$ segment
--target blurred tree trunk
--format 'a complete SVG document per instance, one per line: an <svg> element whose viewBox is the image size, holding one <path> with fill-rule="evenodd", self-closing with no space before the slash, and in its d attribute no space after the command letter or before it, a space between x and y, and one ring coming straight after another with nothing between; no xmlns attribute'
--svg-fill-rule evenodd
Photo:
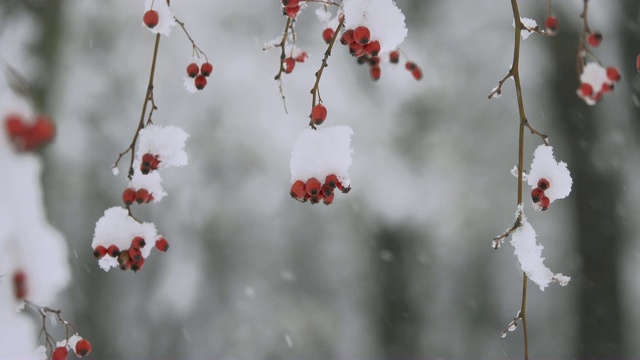
<svg viewBox="0 0 640 360"><path fill-rule="evenodd" d="M574 182L572 194L575 206L576 242L582 261L582 273L573 277L574 286L580 286L577 308L578 313L576 358L617 358L624 354L621 325L620 274L618 266L618 252L622 234L616 209L620 200L621 174L612 169L606 173L593 164L593 159L597 157L597 143L604 141L598 129L596 112L575 95L579 81L576 77L576 61L578 30L567 22L557 36L550 40L553 61L557 64L550 80L551 95L556 108L554 121L561 130L556 136L551 138L552 143L565 143L570 152L568 163Z"/></svg>

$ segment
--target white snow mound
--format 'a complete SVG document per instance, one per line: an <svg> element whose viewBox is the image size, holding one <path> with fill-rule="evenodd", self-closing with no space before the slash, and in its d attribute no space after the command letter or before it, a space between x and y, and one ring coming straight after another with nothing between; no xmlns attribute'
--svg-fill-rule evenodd
<svg viewBox="0 0 640 360"><path fill-rule="evenodd" d="M403 42L407 35L408 31L405 22L405 16L393 0L345 0L343 4L343 11L345 18L345 25L346 29L354 29L359 26L366 26L370 31L371 41L379 40L381 47L380 54L394 50Z"/></svg>
<svg viewBox="0 0 640 360"><path fill-rule="evenodd" d="M553 146L539 145L534 152L534 158L531 166L531 170L528 175L527 182L534 190L537 186L537 182L543 177L549 181L550 187L545 192L551 203L557 199L561 199L566 197L570 194L572 186L572 178L565 162L556 162L553 152Z"/></svg>

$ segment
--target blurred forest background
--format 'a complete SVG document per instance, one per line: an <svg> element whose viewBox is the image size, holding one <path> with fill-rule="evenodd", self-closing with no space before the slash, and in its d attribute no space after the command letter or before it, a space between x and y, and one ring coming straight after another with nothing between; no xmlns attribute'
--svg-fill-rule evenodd
<svg viewBox="0 0 640 360"><path fill-rule="evenodd" d="M262 52L263 44L280 34L285 22L277 0L230 1L174 0L172 8L216 67L205 91L192 95L183 90L182 81L192 46L178 27L161 39L155 89L156 123L179 125L192 135L187 144L190 166L164 171L164 186L169 195L161 204L135 209L139 218L154 222L173 246L165 256L152 255L141 273L99 270L90 247L95 222L108 207L119 205L126 176L113 177L110 166L133 137L144 96L155 37L141 26L143 1L51 0L1 0L0 5L0 56L30 80L41 112L51 114L58 127L57 141L45 150L44 188L50 221L67 236L73 281L56 305L93 345L93 359L346 359L521 358L523 351L521 328L503 339L498 335L519 310L522 273L509 243L496 252L491 247L492 238L512 225L516 208L516 180L509 172L517 162L517 107L512 81L505 83L503 98L488 101L487 95L509 69L513 51L512 13L509 0L396 1L407 17L409 36L401 48L424 69L424 79L417 83L403 67L383 64L381 81L371 82L366 66L359 67L343 47L336 48L322 79L322 97L330 113L326 125L344 124L353 127L354 163L351 170L352 192L337 196L333 206L299 204L289 198L289 158L295 137L308 123L311 88L325 48L314 11L304 10L297 23L298 44L312 56L283 79L289 114L285 114L275 81L279 51ZM640 50L640 1L591 0L590 26L604 34L604 43L595 51L606 66L618 66L624 80L594 108L586 105L574 94L578 86L575 63L581 20L582 0L552 2L561 27L556 38L533 36L523 42L521 71L527 114L534 127L549 135L557 158L567 162L575 181L571 196L542 213L526 210L543 246L547 267L573 277L568 287L530 288L527 312L533 358L640 357L640 248L638 221L640 213L640 77L633 64ZM521 1L521 15L544 22L546 1ZM540 139L526 134L526 169Z"/></svg>

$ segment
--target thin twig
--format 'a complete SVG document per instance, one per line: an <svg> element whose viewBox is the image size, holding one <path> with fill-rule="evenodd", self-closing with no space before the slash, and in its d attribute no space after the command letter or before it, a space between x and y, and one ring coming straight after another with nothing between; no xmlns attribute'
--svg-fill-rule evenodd
<svg viewBox="0 0 640 360"><path fill-rule="evenodd" d="M310 91L312 95L312 109L316 104L316 102L319 97L320 92L319 87L320 80L324 70L328 66L327 62L340 31L344 23L344 17L342 17L334 32L334 34L324 54L323 60L319 70L315 74L316 80L313 87ZM310 114L310 120L309 125L312 129L316 129L315 125L314 125Z"/></svg>
<svg viewBox="0 0 640 360"><path fill-rule="evenodd" d="M275 81L280 79L282 74L285 70L284 63L284 61L286 57L285 51L286 51L285 47L289 29L291 28L293 21L291 18L287 17L287 21L283 32L283 36L281 42L275 45L275 47L280 47L281 51L279 71L275 77L274 76Z"/></svg>
<svg viewBox="0 0 640 360"><path fill-rule="evenodd" d="M195 55L199 58L201 53L204 57L206 62L209 62L208 58L205 52L200 49L196 44L194 40L191 36L187 30L185 26L185 23L181 21L174 16L174 18L175 22L179 25L192 44L193 50L194 55Z"/></svg>

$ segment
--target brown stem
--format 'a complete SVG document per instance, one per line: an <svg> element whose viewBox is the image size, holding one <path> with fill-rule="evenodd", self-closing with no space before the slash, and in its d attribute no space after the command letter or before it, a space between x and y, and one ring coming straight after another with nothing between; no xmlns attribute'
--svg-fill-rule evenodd
<svg viewBox="0 0 640 360"><path fill-rule="evenodd" d="M324 70L328 66L327 62L337 38L339 36L339 32L342 27L344 23L344 17L342 17L334 32L334 34L324 54L323 60L319 70L315 74L316 79L313 88L309 91L312 95L312 109L316 104L316 102L319 97L319 86L320 80ZM316 129L315 125L314 125L310 114L310 120L309 125L312 129Z"/></svg>
<svg viewBox="0 0 640 360"><path fill-rule="evenodd" d="M281 47L281 51L280 62L279 72L277 74L274 78L275 80L279 80L280 79L282 74L285 70L284 63L286 56L285 51L286 51L285 47L289 29L291 28L293 21L291 18L287 17L287 22L286 22L281 42L274 46L279 47Z"/></svg>
<svg viewBox="0 0 640 360"><path fill-rule="evenodd" d="M175 22L180 26L187 37L192 44L193 49L196 56L199 57L199 54L202 54L205 58L205 62L209 62L208 58L205 52L200 49L196 44L194 40L190 35L188 31L186 30L185 23L174 17Z"/></svg>

